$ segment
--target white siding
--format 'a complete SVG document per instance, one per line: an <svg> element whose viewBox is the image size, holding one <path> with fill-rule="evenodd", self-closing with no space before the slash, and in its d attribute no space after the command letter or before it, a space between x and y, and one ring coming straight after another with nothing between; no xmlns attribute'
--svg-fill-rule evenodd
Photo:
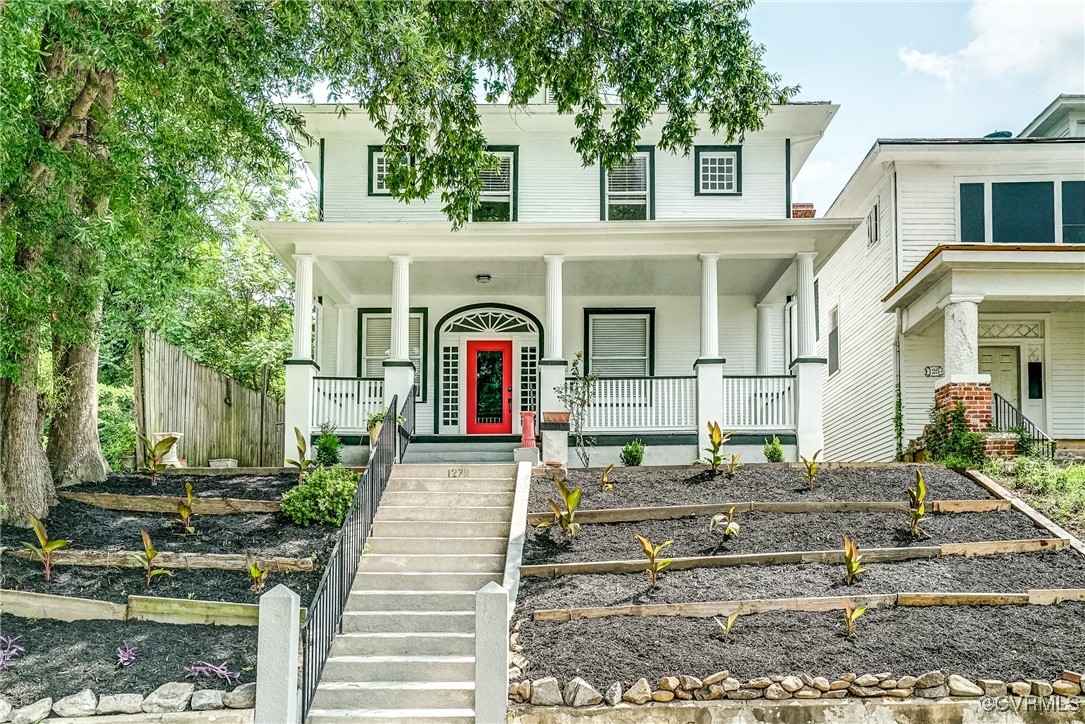
<svg viewBox="0 0 1085 724"><path fill-rule="evenodd" d="M1055 439L1085 439L1085 315L1080 312L1059 312L1051 315L1048 348L1050 356L1049 364L1047 400L1052 428L1046 432Z"/></svg>
<svg viewBox="0 0 1085 724"><path fill-rule="evenodd" d="M895 457L895 434L893 422L896 388L894 356L895 315L883 312L879 301L893 286L892 255L893 242L892 189L888 174L854 216L865 216L875 202L879 203L880 241L868 248L866 224L860 225L818 275L820 337L818 341L818 356L828 357L829 314L834 307L839 307L839 370L826 379L824 391L825 459L835 461L888 461Z"/></svg>
<svg viewBox="0 0 1085 724"><path fill-rule="evenodd" d="M904 337L901 342L901 374L904 422L904 444L920 436L924 426L930 421L930 413L934 403L934 393L938 379L924 376L924 368L928 366L941 366L944 362L944 348L942 326L936 325L922 335L912 335Z"/></svg>

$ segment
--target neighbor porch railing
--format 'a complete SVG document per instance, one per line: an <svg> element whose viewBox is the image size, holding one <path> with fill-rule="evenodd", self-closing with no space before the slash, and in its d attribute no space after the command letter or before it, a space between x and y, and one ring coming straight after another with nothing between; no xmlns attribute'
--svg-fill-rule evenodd
<svg viewBox="0 0 1085 724"><path fill-rule="evenodd" d="M723 376L723 418L719 423L724 429L790 430L795 428L795 380L793 376Z"/></svg>
<svg viewBox="0 0 1085 724"><path fill-rule="evenodd" d="M384 409L383 401L384 381L378 378L314 377L313 382L312 409L312 423L315 431L322 423L328 422L333 423L339 433L364 433L367 429L367 415Z"/></svg>
<svg viewBox="0 0 1085 724"><path fill-rule="evenodd" d="M1024 415L1010 402L995 392L992 399L992 426L994 430L1004 432L1023 432L1031 442L1031 452L1042 457L1055 458L1056 443L1045 433Z"/></svg>
<svg viewBox="0 0 1085 724"><path fill-rule="evenodd" d="M596 378L592 403L586 411L584 429L591 433L614 432L667 432L690 431L696 429L696 377L646 377L622 378Z"/></svg>

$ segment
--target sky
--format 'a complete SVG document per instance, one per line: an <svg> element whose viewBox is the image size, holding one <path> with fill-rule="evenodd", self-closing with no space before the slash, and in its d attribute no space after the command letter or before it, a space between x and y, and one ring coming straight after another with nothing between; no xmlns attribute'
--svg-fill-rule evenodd
<svg viewBox="0 0 1085 724"><path fill-rule="evenodd" d="M788 85L801 85L797 100L832 101L842 107L797 178L793 190L794 201L812 201L822 216L877 138L924 137L978 137L1000 129L1018 133L1060 93L1085 93L1085 0L982 0L951 2L825 2L810 0L761 0L749 14L753 39L766 46L765 64Z"/></svg>

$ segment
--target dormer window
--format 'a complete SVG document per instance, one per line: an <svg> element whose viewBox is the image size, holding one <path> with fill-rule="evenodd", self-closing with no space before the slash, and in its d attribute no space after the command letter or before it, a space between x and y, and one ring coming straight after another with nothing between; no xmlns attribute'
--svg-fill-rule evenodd
<svg viewBox="0 0 1085 724"><path fill-rule="evenodd" d="M742 183L741 146L696 146L694 152L694 187L695 195L741 195Z"/></svg>
<svg viewBox="0 0 1085 724"><path fill-rule="evenodd" d="M482 181L483 185L478 204L472 214L472 222L508 222L517 220L517 168L518 146L502 146L500 147L488 147L488 151L498 158L498 166L482 171Z"/></svg>
<svg viewBox="0 0 1085 724"><path fill-rule="evenodd" d="M614 166L608 173L603 169L601 181L601 220L645 220L654 219L654 149L650 147L639 147L628 162Z"/></svg>

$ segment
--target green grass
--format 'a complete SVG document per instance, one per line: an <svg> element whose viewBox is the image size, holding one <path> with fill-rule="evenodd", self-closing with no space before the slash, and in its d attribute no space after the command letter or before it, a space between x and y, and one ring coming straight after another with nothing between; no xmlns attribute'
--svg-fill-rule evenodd
<svg viewBox="0 0 1085 724"><path fill-rule="evenodd" d="M992 471L998 477L1011 483L1015 488L1027 493L1031 503L1056 522L1080 534L1085 531L1085 463L1072 463L1060 466L1044 459L1029 457L1015 458L1013 472L1007 473L997 469Z"/></svg>

